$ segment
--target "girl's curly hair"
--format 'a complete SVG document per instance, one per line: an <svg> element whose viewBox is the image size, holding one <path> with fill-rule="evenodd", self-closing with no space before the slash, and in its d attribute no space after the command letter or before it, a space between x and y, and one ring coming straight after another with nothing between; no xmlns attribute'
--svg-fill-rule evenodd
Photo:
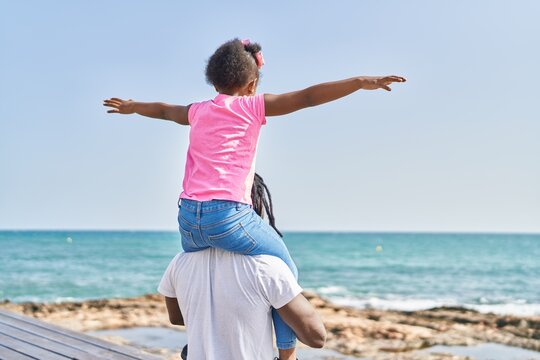
<svg viewBox="0 0 540 360"><path fill-rule="evenodd" d="M261 46L257 43L250 43L245 45L237 38L222 44L209 59L206 68L206 79L209 84L213 85L221 91L230 91L235 90L245 85L254 78L259 78L259 70L254 56L261 51Z"/></svg>

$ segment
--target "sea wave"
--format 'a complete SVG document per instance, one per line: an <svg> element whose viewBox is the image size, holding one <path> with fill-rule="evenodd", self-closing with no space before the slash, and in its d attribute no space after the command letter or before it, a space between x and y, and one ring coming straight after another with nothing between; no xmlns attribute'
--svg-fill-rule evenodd
<svg viewBox="0 0 540 360"><path fill-rule="evenodd" d="M396 297L389 298L344 296L334 296L321 293L319 294L338 305L365 309L396 310L399 311L411 311L424 310L439 307L447 306L468 308L483 313L492 313L500 315L531 316L540 316L540 303L525 303L521 300L498 304L472 304L449 298L443 299L410 298Z"/></svg>
<svg viewBox="0 0 540 360"><path fill-rule="evenodd" d="M438 300L434 299L421 299L401 298L387 299L375 297L370 297L364 298L349 296L342 297L336 296L331 296L327 298L337 305L348 306L359 308L369 308L385 310L414 311L443 306L458 306L459 304L455 301L451 299Z"/></svg>
<svg viewBox="0 0 540 360"><path fill-rule="evenodd" d="M473 309L482 313L492 313L502 315L529 316L540 316L540 304L536 303L534 304L512 303L507 303L503 304L494 304L486 305L466 304L462 306Z"/></svg>
<svg viewBox="0 0 540 360"><path fill-rule="evenodd" d="M343 294L347 293L347 289L345 287L341 286L326 286L324 287L320 287L315 290L318 294L323 295L328 295Z"/></svg>

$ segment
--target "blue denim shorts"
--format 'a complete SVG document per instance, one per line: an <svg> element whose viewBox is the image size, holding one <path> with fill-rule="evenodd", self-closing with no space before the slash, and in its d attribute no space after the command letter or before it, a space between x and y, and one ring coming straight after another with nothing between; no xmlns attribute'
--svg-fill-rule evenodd
<svg viewBox="0 0 540 360"><path fill-rule="evenodd" d="M182 248L187 252L198 251L210 247L220 248L229 251L247 254L255 248L257 244L255 240L245 230L245 226L253 220L251 205L227 201L216 200L201 202L186 200L182 200L179 215L179 227L182 239Z"/></svg>
<svg viewBox="0 0 540 360"><path fill-rule="evenodd" d="M199 251L211 247L220 248L224 250L250 255L259 255L263 254L276 256L282 259L291 269L296 277L297 275L296 267L282 239L273 228L262 219L253 209L251 205L227 200L213 200L200 202L193 200L182 199L181 201L178 219L182 242L182 246L185 252Z"/></svg>

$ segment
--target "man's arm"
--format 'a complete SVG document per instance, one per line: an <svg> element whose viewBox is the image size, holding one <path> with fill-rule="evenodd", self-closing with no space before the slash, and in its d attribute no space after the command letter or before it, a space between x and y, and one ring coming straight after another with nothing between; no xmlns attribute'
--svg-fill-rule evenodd
<svg viewBox="0 0 540 360"><path fill-rule="evenodd" d="M391 91L389 85L395 82L406 82L405 78L398 76L391 76L377 77L366 76L362 77L356 77L338 81L324 83L312 86L305 89L278 95L272 94L264 94L265 108L265 116L275 116L287 114L308 107L320 105L346 96L361 89L370 90L381 89Z"/></svg>
<svg viewBox="0 0 540 360"><path fill-rule="evenodd" d="M176 298L165 297L165 301L169 317L170 322L175 325L185 325L183 317Z"/></svg>
<svg viewBox="0 0 540 360"><path fill-rule="evenodd" d="M287 304L276 310L281 317L293 330L301 342L311 347L317 348L321 348L324 346L326 339L326 331L323 322L313 307L305 297L301 293Z"/></svg>
<svg viewBox="0 0 540 360"><path fill-rule="evenodd" d="M152 102L148 103L142 102L138 102L131 100L125 100L117 98L105 99L103 105L113 109L106 111L110 113L129 114L136 113L143 116L160 119L173 121L182 125L189 125L188 118L188 114L189 106L176 105L172 105L159 102Z"/></svg>

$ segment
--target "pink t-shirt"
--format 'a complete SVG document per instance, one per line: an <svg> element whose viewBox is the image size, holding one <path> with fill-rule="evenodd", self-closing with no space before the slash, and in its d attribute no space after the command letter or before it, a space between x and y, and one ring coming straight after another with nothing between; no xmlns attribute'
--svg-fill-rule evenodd
<svg viewBox="0 0 540 360"><path fill-rule="evenodd" d="M181 198L203 201L215 199L228 200L251 204L251 190L254 178L256 153L259 135L261 126L266 123L264 103L264 94L253 96L232 96L220 94L212 100L191 104L188 114L188 118L191 128L189 137L190 141L188 150Z"/></svg>

